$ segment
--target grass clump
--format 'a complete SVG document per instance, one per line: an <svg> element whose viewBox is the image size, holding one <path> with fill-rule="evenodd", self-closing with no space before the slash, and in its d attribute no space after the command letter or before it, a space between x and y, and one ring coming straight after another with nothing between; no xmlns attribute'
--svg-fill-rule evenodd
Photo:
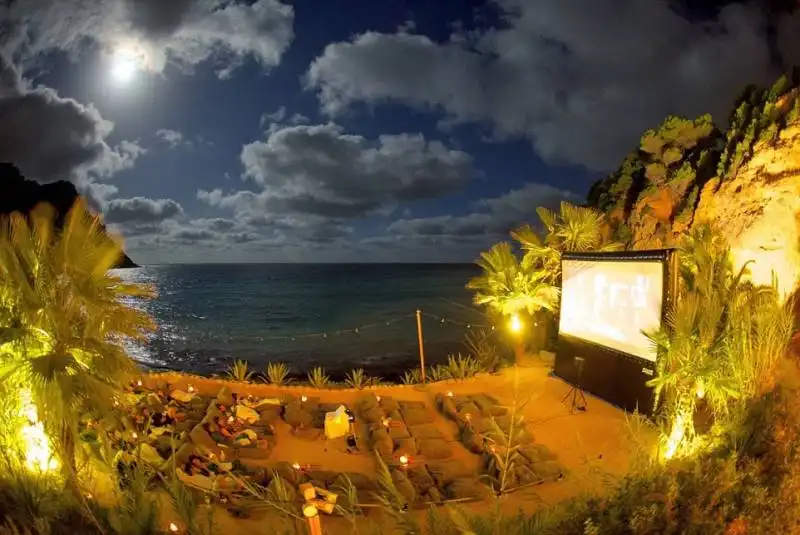
<svg viewBox="0 0 800 535"><path fill-rule="evenodd" d="M254 374L254 372L248 368L250 367L246 361L236 359L232 365L230 365L225 375L232 380L242 382L249 382Z"/></svg>
<svg viewBox="0 0 800 535"><path fill-rule="evenodd" d="M312 387L321 389L327 387L330 383L330 379L327 373L323 367L315 367L307 374L307 378L309 383Z"/></svg>
<svg viewBox="0 0 800 535"><path fill-rule="evenodd" d="M407 370L401 378L402 384L407 385L413 385L421 383L421 372L419 368L415 368L413 369Z"/></svg>
<svg viewBox="0 0 800 535"><path fill-rule="evenodd" d="M478 361L474 358L469 356L462 356L460 353L456 355L451 355L448 357L447 370L447 374L449 378L460 380L464 380L475 376L479 369Z"/></svg>
<svg viewBox="0 0 800 535"><path fill-rule="evenodd" d="M289 370L288 366L282 362L274 363L270 362L267 366L266 373L266 379L269 384L280 386L288 384L289 380L288 381Z"/></svg>
<svg viewBox="0 0 800 535"><path fill-rule="evenodd" d="M363 368L357 368L359 369L354 369L345 376L345 384L349 387L357 389L362 389L366 387L376 385L380 383L380 378L376 378L367 376Z"/></svg>

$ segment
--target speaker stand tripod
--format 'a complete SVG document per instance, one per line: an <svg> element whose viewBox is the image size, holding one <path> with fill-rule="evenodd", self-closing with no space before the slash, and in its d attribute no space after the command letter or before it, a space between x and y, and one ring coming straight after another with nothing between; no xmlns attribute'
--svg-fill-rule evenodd
<svg viewBox="0 0 800 535"><path fill-rule="evenodd" d="M564 404L569 399L570 414L577 411L584 412L588 412L588 404L583 389L579 386L581 382L584 359L576 356L574 359L576 371L576 379L574 383L570 385L570 388L560 403Z"/></svg>

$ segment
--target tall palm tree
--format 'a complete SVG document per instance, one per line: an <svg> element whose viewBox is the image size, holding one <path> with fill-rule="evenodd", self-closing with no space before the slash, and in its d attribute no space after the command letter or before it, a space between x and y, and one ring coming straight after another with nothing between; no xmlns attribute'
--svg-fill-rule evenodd
<svg viewBox="0 0 800 535"><path fill-rule="evenodd" d="M58 454L68 477L75 478L77 434L79 417L87 411L108 415L113 407L113 399L136 367L123 348L124 341L141 339L155 326L147 314L131 306L130 298L146 298L153 295L151 289L142 285L128 284L110 273L122 251L119 241L108 236L99 218L91 214L83 202L78 200L66 217L61 228L56 228L56 211L48 205L39 205L26 217L17 212L0 221L0 384L7 394L29 395L51 441L61 446Z"/></svg>
<svg viewBox="0 0 800 535"><path fill-rule="evenodd" d="M539 266L548 276L547 280L552 284L560 284L561 274L561 254L565 252L616 251L623 249L623 245L608 240L605 231L605 219L602 213L592 208L577 206L567 202L562 202L558 213L543 207L537 208L537 213L547 233L542 239L528 224L510 234L519 243L525 254L525 261L533 265Z"/></svg>
<svg viewBox="0 0 800 535"><path fill-rule="evenodd" d="M669 458L681 452L690 452L696 438L693 422L698 402L701 397L718 419L723 419L737 400L756 397L773 378L779 361L785 353L792 331L792 318L787 307L782 304L776 287L755 287L746 280L747 266L735 270L729 247L723 238L708 225L694 228L684 240L680 249L681 268L679 297L672 310L668 311L666 324L658 330L644 333L654 345L658 355L656 377L648 383L655 388L656 403L661 402L659 409L670 430L665 439L665 456Z"/></svg>
<svg viewBox="0 0 800 535"><path fill-rule="evenodd" d="M546 281L548 274L535 266L533 257L524 257L520 263L508 242L502 242L495 245L488 251L482 253L476 264L484 271L481 275L472 279L467 284L467 288L475 291L473 302L477 305L487 307L491 315L506 317L514 317L520 315L534 315L544 310L552 311L557 307L559 293L559 289ZM518 338L515 350L518 362L523 354L523 342Z"/></svg>

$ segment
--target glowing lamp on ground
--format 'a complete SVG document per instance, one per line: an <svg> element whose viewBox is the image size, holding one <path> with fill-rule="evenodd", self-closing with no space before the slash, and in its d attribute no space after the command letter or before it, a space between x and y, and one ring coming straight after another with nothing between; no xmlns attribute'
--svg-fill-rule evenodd
<svg viewBox="0 0 800 535"><path fill-rule="evenodd" d="M306 395L302 395L304 396L301 396L301 402L306 402L308 399Z"/></svg>
<svg viewBox="0 0 800 535"><path fill-rule="evenodd" d="M131 435L134 440L137 439L138 439L138 434L135 432L134 431Z"/></svg>
<svg viewBox="0 0 800 535"><path fill-rule="evenodd" d="M517 334L521 333L523 329L523 325L521 320L517 314L511 316L509 323L509 329L512 333Z"/></svg>
<svg viewBox="0 0 800 535"><path fill-rule="evenodd" d="M399 460L402 466L407 466L409 462L409 458L405 455L401 455L399 458Z"/></svg>
<svg viewBox="0 0 800 535"><path fill-rule="evenodd" d="M189 393L193 393L195 390L193 386L191 385L188 386L188 391Z"/></svg>
<svg viewBox="0 0 800 535"><path fill-rule="evenodd" d="M453 397L453 393L452 391L448 391L447 394L448 397Z"/></svg>
<svg viewBox="0 0 800 535"><path fill-rule="evenodd" d="M169 527L169 531L173 533L177 533L179 530L179 528L177 524L173 522L170 522Z"/></svg>
<svg viewBox="0 0 800 535"><path fill-rule="evenodd" d="M299 463L296 462L292 464L293 469L300 471L301 467Z"/></svg>
<svg viewBox="0 0 800 535"><path fill-rule="evenodd" d="M705 395L705 391L704 384L702 381L698 381L696 387L696 394L698 398L702 399Z"/></svg>
<svg viewBox="0 0 800 535"><path fill-rule="evenodd" d="M388 428L389 426L389 418L383 418L382 420L382 424L383 426Z"/></svg>
<svg viewBox="0 0 800 535"><path fill-rule="evenodd" d="M30 398L30 394L26 392L22 394L23 413L29 422L22 428L21 433L25 449L25 458L27 467L32 470L47 471L56 470L59 466L58 460L54 458L50 448L50 444L43 425L39 420L37 410Z"/></svg>
<svg viewBox="0 0 800 535"><path fill-rule="evenodd" d="M144 383L140 380L137 381L137 386L141 387L143 384Z"/></svg>
<svg viewBox="0 0 800 535"><path fill-rule="evenodd" d="M376 394L376 399L379 403L381 400L381 396L377 395Z"/></svg>

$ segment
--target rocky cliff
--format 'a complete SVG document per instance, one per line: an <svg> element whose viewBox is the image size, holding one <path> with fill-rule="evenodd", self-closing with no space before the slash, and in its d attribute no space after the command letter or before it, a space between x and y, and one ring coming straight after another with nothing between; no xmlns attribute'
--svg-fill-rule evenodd
<svg viewBox="0 0 800 535"><path fill-rule="evenodd" d="M50 204L57 210L57 226L61 225L64 218L79 196L75 187L71 182L59 181L45 184L41 184L35 181L26 179L13 164L0 162L0 215L16 212L29 213L38 203L45 202ZM123 268L138 267L135 263L123 252L116 267Z"/></svg>
<svg viewBox="0 0 800 535"><path fill-rule="evenodd" d="M592 187L588 203L606 212L613 235L633 250L674 246L685 231L694 225L709 222L718 227L729 240L738 266L750 261L749 269L754 282L769 284L774 272L782 290L787 293L796 288L800 279L800 69L783 76L770 89L748 87L737 100L725 131L713 124L710 115L692 120L670 116L658 129L646 131L639 147L628 156L618 170Z"/></svg>

